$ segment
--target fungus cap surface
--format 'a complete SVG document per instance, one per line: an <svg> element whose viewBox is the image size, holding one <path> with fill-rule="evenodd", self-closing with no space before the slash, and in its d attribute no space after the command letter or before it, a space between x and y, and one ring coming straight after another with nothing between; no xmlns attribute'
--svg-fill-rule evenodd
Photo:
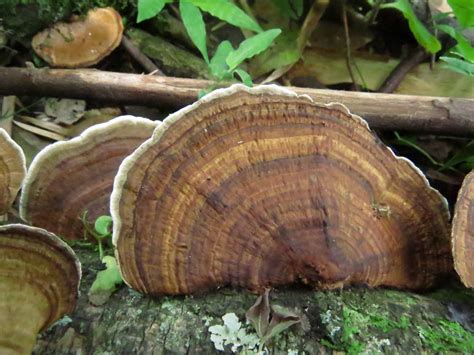
<svg viewBox="0 0 474 355"><path fill-rule="evenodd" d="M467 287L474 288L474 171L471 171L465 178L458 194L452 226L452 249L454 260L454 266L463 283Z"/></svg>
<svg viewBox="0 0 474 355"><path fill-rule="evenodd" d="M37 334L65 315L72 312L76 306L81 270L80 264L71 248L57 237L45 230L20 224L0 226L0 325L0 352L25 354L31 352L36 341Z"/></svg>
<svg viewBox="0 0 474 355"><path fill-rule="evenodd" d="M122 160L131 153L142 143L151 136L154 129L158 123L144 118L129 116L120 116L105 123L96 125L86 130L79 136L68 141L54 143L44 149L36 156L28 170L20 200L20 215L22 219L38 227L44 228L62 237L69 239L82 239L84 234L82 216L87 210L87 221L93 224L97 217L109 214L109 200L113 185L113 181Z"/></svg>
<svg viewBox="0 0 474 355"><path fill-rule="evenodd" d="M26 174L26 166L24 153L19 145L13 141L6 131L0 127L0 216L5 215L15 199L17 194L20 189Z"/></svg>
<svg viewBox="0 0 474 355"><path fill-rule="evenodd" d="M99 62L108 55L120 44L122 36L123 28L122 20L118 12L109 7L107 8L98 8L90 10L84 20L79 17L68 23L61 22L35 35L32 40L32 46L36 53L51 66L68 68L87 67L95 64Z"/></svg>
<svg viewBox="0 0 474 355"><path fill-rule="evenodd" d="M264 288L300 281L323 288L332 288L351 284L384 285L402 288L419 289L432 286L440 276L452 269L448 225L449 215L445 199L429 185L423 174L407 159L397 157L369 130L366 122L339 104L319 105L308 98L275 86L262 86L252 89L236 85L210 93L196 103L168 117L149 139L120 165L111 199L111 211L114 222L113 240L124 280L135 289L150 294L185 294L229 285L260 291Z"/></svg>

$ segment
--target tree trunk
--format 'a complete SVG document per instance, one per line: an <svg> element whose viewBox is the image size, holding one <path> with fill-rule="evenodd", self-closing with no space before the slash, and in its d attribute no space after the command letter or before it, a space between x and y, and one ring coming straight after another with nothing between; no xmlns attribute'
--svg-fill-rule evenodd
<svg viewBox="0 0 474 355"><path fill-rule="evenodd" d="M312 354L329 352L333 349L348 352L361 351L365 352L416 353L423 351L474 351L473 334L460 328L457 332L460 339L466 339L449 347L444 342L440 322L448 320L448 307L459 310L467 304L472 308L462 311L466 315L473 310L473 293L464 289L454 290L441 290L425 296L391 290L371 290L360 288L341 291L319 292L301 288L272 291L270 304L284 306L304 312L312 326L306 331L296 325L283 332L266 345L270 353L285 354L291 350ZM97 307L88 303L87 292L101 264L95 251L83 247L75 249L83 264L83 277L78 307L68 320L63 319L40 336L34 354L126 354L199 353L203 354L218 353L210 337L209 327L216 324L223 324L221 317L227 313L235 313L243 324L246 310L256 301L256 295L241 291L221 290L201 296L149 298L123 286L103 306ZM427 336L429 332L438 334L437 343ZM251 325L244 325L248 334L253 332ZM225 352L231 353L229 344ZM454 328L458 323L449 322Z"/></svg>

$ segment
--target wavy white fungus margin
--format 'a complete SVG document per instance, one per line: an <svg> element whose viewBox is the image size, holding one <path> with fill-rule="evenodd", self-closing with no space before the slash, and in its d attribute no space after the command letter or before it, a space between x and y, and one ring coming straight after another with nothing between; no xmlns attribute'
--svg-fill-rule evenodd
<svg viewBox="0 0 474 355"><path fill-rule="evenodd" d="M126 181L129 171L133 168L135 161L139 159L151 146L157 142L168 128L185 115L201 106L214 100L232 95L239 92L245 92L252 95L274 95L291 97L305 99L321 107L331 108L339 110L363 126L376 137L366 121L361 117L351 113L345 105L338 103L321 104L316 102L308 95L300 95L286 88L276 85L263 85L251 88L241 84L235 84L227 88L218 89L208 94L194 103L183 108L167 117L155 130L151 138L146 141L141 145L130 155L122 161L114 181L113 189L110 200L110 210L113 221L113 231L112 238L114 247L117 247L119 235L122 226L119 213L119 208L123 187ZM438 195L443 204L446 221L450 217L447 200L440 192L432 187L424 174L413 162L406 158L397 156L392 149L386 146L387 150L393 155L396 160L405 162L410 167L421 177L428 188ZM118 253L115 252L119 267L121 269Z"/></svg>
<svg viewBox="0 0 474 355"><path fill-rule="evenodd" d="M4 140L9 145L13 152L17 155L16 158L20 161L22 168L22 184L15 186L8 186L10 193L13 200L15 198L23 183L24 182L27 170L26 165L26 159L24 153L22 149L10 136L7 131L0 127L0 140ZM0 154L4 154L3 150ZM10 201L10 204L14 202Z"/></svg>
<svg viewBox="0 0 474 355"><path fill-rule="evenodd" d="M137 117L130 115L122 115L114 118L106 122L95 125L85 130L78 136L66 141L55 142L41 150L35 157L29 167L23 186L22 192L20 197L19 212L21 218L25 221L30 222L27 209L28 200L30 193L30 188L41 170L43 165L48 159L53 154L60 151L73 149L82 145L88 142L94 142L100 137L104 135L109 131L114 129L115 127L119 127L125 123L131 124L149 125L151 129L158 126L160 122L141 117Z"/></svg>

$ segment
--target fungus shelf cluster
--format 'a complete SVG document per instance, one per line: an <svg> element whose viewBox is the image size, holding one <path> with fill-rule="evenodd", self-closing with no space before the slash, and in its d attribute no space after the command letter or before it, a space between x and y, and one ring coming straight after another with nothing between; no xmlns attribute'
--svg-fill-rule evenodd
<svg viewBox="0 0 474 355"><path fill-rule="evenodd" d="M89 129L70 141L52 144L35 157L24 180L20 201L20 217L35 227L14 224L0 227L0 322L12 326L0 328L0 350L27 354L34 345L36 333L75 308L81 268L72 250L54 234L66 239L82 239L84 235L83 215L87 212L88 224L109 211L113 218L113 241L122 276L128 285L141 292L152 295L193 293L229 286L261 292L265 288L300 282L319 288L330 289L350 285L387 286L405 289L425 289L433 286L453 269L453 251L456 269L467 286L473 287L474 228L471 224L474 175L469 174L460 192L451 240L447 201L430 186L423 174L408 160L397 156L372 133L365 121L338 104L323 105L276 86L266 86L250 89L240 84L208 94L197 102L171 115L161 123L130 116L119 117ZM6 215L25 177L25 160L21 149L0 129L0 215Z"/></svg>
<svg viewBox="0 0 474 355"><path fill-rule="evenodd" d="M310 99L273 86L248 89L240 85L213 92L197 103L170 116L155 130L154 135L123 162L117 175L111 201L116 252L124 279L131 287L148 294L186 294L230 285L260 291L264 288L301 281L322 288L333 288L351 284L380 285L411 289L428 288L452 269L449 235L449 215L445 199L429 185L423 174L406 159L397 157L369 129L365 121L338 104L318 105Z"/></svg>

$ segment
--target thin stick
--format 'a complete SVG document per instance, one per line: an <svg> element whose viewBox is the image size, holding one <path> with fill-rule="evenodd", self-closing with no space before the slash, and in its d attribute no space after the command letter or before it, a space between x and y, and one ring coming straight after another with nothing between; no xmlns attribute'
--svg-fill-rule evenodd
<svg viewBox="0 0 474 355"><path fill-rule="evenodd" d="M138 63L145 69L147 73L152 73L158 75L164 76L165 75L153 62L153 61L140 51L141 50L132 43L128 37L124 35L122 39L121 45L134 59Z"/></svg>
<svg viewBox="0 0 474 355"><path fill-rule="evenodd" d="M409 71L410 71L414 68L429 56L422 48L418 48L409 56L404 59L397 65L386 79L379 88L378 92L386 93L390 93L395 91L403 80Z"/></svg>
<svg viewBox="0 0 474 355"><path fill-rule="evenodd" d="M351 47L348 22L347 17L347 15L346 4L344 0L342 7L343 17L344 30L345 34L346 54L346 63L355 91L360 91L353 72L352 67Z"/></svg>

